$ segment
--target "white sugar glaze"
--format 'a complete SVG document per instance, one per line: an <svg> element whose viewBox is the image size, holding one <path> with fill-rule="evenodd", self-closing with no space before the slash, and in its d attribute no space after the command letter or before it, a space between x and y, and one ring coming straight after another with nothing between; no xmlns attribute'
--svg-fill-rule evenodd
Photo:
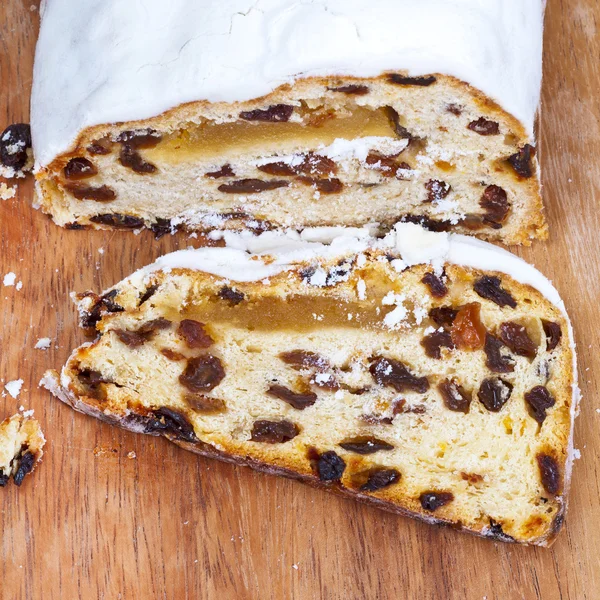
<svg viewBox="0 0 600 600"><path fill-rule="evenodd" d="M36 56L32 102L32 126L37 168L69 149L79 132L88 126L149 118L180 104L200 100L232 102L250 100L267 94L278 86L306 76L348 75L370 77L392 70L406 70L414 76L437 72L458 77L484 92L517 117L531 134L540 94L544 0L318 0L82 0L52 0L45 0L42 7L42 23Z"/></svg>

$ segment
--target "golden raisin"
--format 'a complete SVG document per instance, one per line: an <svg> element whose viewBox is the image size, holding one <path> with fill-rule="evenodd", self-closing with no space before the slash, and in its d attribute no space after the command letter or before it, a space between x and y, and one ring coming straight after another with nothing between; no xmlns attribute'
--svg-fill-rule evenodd
<svg viewBox="0 0 600 600"><path fill-rule="evenodd" d="M459 311L451 327L451 337L454 344L459 350L474 351L483 348L485 342L486 330L480 319L480 313L481 305L477 302L473 302L462 307Z"/></svg>

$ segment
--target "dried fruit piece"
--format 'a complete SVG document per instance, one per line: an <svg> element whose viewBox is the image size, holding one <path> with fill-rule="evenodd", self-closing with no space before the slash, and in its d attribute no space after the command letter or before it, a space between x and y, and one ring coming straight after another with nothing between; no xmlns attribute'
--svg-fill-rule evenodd
<svg viewBox="0 0 600 600"><path fill-rule="evenodd" d="M451 103L446 105L446 111L456 116L460 116L462 113L463 107L456 104Z"/></svg>
<svg viewBox="0 0 600 600"><path fill-rule="evenodd" d="M148 322L135 331L131 331L122 329L113 329L112 331L117 335L121 342L130 347L135 348L140 346L152 339L157 331L160 330L165 329L171 326L171 322L163 318L159 318Z"/></svg>
<svg viewBox="0 0 600 600"><path fill-rule="evenodd" d="M346 464L342 458L337 455L334 451L327 451L319 456L317 463L317 470L320 481L337 481L341 479L346 468Z"/></svg>
<svg viewBox="0 0 600 600"><path fill-rule="evenodd" d="M245 299L245 295L241 292L227 286L223 286L220 290L218 294L221 299L228 301L230 305L235 306L241 303Z"/></svg>
<svg viewBox="0 0 600 600"><path fill-rule="evenodd" d="M9 125L0 136L0 162L6 167L19 171L25 166L28 160L27 150L32 146L31 132L29 124L21 123Z"/></svg>
<svg viewBox="0 0 600 600"><path fill-rule="evenodd" d="M214 414L222 412L227 408L223 399L210 397L200 394L185 394L184 399L187 404L195 411L205 414Z"/></svg>
<svg viewBox="0 0 600 600"><path fill-rule="evenodd" d="M64 177L71 180L79 180L91 177L97 175L98 171L94 164L89 160L83 157L77 157L69 160L63 171Z"/></svg>
<svg viewBox="0 0 600 600"><path fill-rule="evenodd" d="M546 411L555 405L555 400L549 391L545 386L536 386L524 395L525 400L527 404L529 413L541 426L546 418Z"/></svg>
<svg viewBox="0 0 600 600"><path fill-rule="evenodd" d="M246 194L259 193L289 186L289 182L282 180L274 180L266 181L258 179L249 178L247 179L238 180L230 183L219 186L218 190L224 193L239 194Z"/></svg>
<svg viewBox="0 0 600 600"><path fill-rule="evenodd" d="M93 200L99 202L107 202L115 200L117 196L116 192L106 184L98 187L94 186L84 186L80 184L65 184L64 188L76 198L80 200Z"/></svg>
<svg viewBox="0 0 600 600"><path fill-rule="evenodd" d="M427 377L417 377L411 373L405 365L399 361L382 357L377 357L373 359L370 368L370 372L374 380L380 385L393 387L397 392L412 391L420 393L425 393L429 388L429 382Z"/></svg>
<svg viewBox="0 0 600 600"><path fill-rule="evenodd" d="M235 174L230 164L224 164L219 171L205 173L205 177L216 179L226 177L234 177Z"/></svg>
<svg viewBox="0 0 600 600"><path fill-rule="evenodd" d="M293 407L298 410L303 410L308 407L313 405L317 399L317 395L312 392L301 393L297 393L279 384L271 384L267 390L267 394L284 401Z"/></svg>
<svg viewBox="0 0 600 600"><path fill-rule="evenodd" d="M400 124L400 117L397 111L391 107L387 106L384 110L397 136L401 139L413 140L413 136L405 127Z"/></svg>
<svg viewBox="0 0 600 600"><path fill-rule="evenodd" d="M486 330L480 318L480 313L481 305L477 302L473 302L462 307L458 312L451 326L451 337L454 344L458 349L465 351L474 351L482 348L485 342Z"/></svg>
<svg viewBox="0 0 600 600"><path fill-rule="evenodd" d="M158 217L154 223L150 227L151 231L154 233L156 241L160 239L165 235L170 233L174 233L177 228L178 227L174 227L169 219Z"/></svg>
<svg viewBox="0 0 600 600"><path fill-rule="evenodd" d="M486 336L484 350L487 358L486 365L491 371L498 373L508 373L514 371L514 363L510 358L502 355L501 350L504 345L502 341L498 338L487 332Z"/></svg>
<svg viewBox="0 0 600 600"><path fill-rule="evenodd" d="M344 187L343 183L337 178L325 179L320 179L308 177L298 177L297 180L306 185L316 187L317 191L324 194L332 194L341 192Z"/></svg>
<svg viewBox="0 0 600 600"><path fill-rule="evenodd" d="M214 339L205 331L205 324L191 319L183 319L180 323L177 331L178 335L184 339L188 347L194 349L207 348L214 344Z"/></svg>
<svg viewBox="0 0 600 600"><path fill-rule="evenodd" d="M505 221L511 206L508 201L506 191L502 188L496 185L487 186L479 202L480 206L486 211L484 219L492 224L500 224Z"/></svg>
<svg viewBox="0 0 600 600"><path fill-rule="evenodd" d="M438 389L441 395L445 405L450 410L456 412L461 412L465 414L469 412L471 401L471 395L466 392L463 387L453 381L446 379L438 385Z"/></svg>
<svg viewBox="0 0 600 600"><path fill-rule="evenodd" d="M481 117L477 120L473 121L468 124L467 128L481 135L484 136L498 135L500 132L499 127L499 123Z"/></svg>
<svg viewBox="0 0 600 600"><path fill-rule="evenodd" d="M107 155L111 153L112 149L112 142L107 138L101 138L90 143L90 144L86 149L90 154L99 155Z"/></svg>
<svg viewBox="0 0 600 600"><path fill-rule="evenodd" d="M337 166L333 160L325 156L309 152L305 156L302 162L294 167L295 172L311 176L322 176L334 174L338 171Z"/></svg>
<svg viewBox="0 0 600 600"><path fill-rule="evenodd" d="M427 272L421 280L422 283L428 286L429 289L432 296L436 298L442 298L448 293L448 289L442 278L437 276L434 272Z"/></svg>
<svg viewBox="0 0 600 600"><path fill-rule="evenodd" d="M530 338L525 327L514 322L506 322L501 324L499 329L500 337L505 344L515 353L520 356L524 356L531 359L535 358L537 351L537 346Z"/></svg>
<svg viewBox="0 0 600 600"><path fill-rule="evenodd" d="M412 77L394 73L388 75L388 82L394 84L400 85L417 86L427 87L433 84L437 81L436 77L432 75L427 76L413 77Z"/></svg>
<svg viewBox="0 0 600 600"><path fill-rule="evenodd" d="M178 362L185 359L186 357L182 354L172 350L168 348L162 348L160 352L164 356L168 359L175 362Z"/></svg>
<svg viewBox="0 0 600 600"><path fill-rule="evenodd" d="M509 306L516 309L517 303L511 294L501 287L501 281L498 277L492 276L482 276L474 285L474 291L480 296L495 303L501 307Z"/></svg>
<svg viewBox="0 0 600 600"><path fill-rule="evenodd" d="M179 378L180 383L192 392L200 393L210 391L219 385L226 375L221 360L217 357L210 355L202 355L189 360L185 369Z"/></svg>
<svg viewBox="0 0 600 600"><path fill-rule="evenodd" d="M405 162L398 162L398 158L401 154L396 154L387 156L377 152L370 152L365 159L365 163L371 168L380 172L387 177L395 177L402 178L400 171L411 170L411 168L409 164Z"/></svg>
<svg viewBox="0 0 600 600"><path fill-rule="evenodd" d="M284 443L296 437L299 433L299 428L294 424L286 420L279 421L257 420L253 425L251 436L251 441L274 444L275 443Z"/></svg>
<svg viewBox="0 0 600 600"><path fill-rule="evenodd" d="M21 485L26 475L32 471L36 461L35 455L28 451L25 451L21 456L17 470L13 476L13 481L17 487Z"/></svg>
<svg viewBox="0 0 600 600"><path fill-rule="evenodd" d="M430 512L433 512L454 500L454 495L449 492L428 491L421 494L419 498L422 508Z"/></svg>
<svg viewBox="0 0 600 600"><path fill-rule="evenodd" d="M443 326L445 328L451 327L458 314L459 310L453 308L449 306L443 306L441 307L435 307L431 309L428 314L431 319L439 326Z"/></svg>
<svg viewBox="0 0 600 600"><path fill-rule="evenodd" d="M535 154L535 148L528 144L527 144L516 153L512 155L507 159L517 175L523 178L531 178L533 175L532 159Z"/></svg>
<svg viewBox="0 0 600 600"><path fill-rule="evenodd" d="M91 387L95 387L102 383L111 383L111 381L105 378L100 372L93 370L85 369L78 372L77 376L79 381L84 385Z"/></svg>
<svg viewBox="0 0 600 600"><path fill-rule="evenodd" d="M547 454L541 453L536 456L540 473L542 485L547 492L552 495L556 495L560 489L560 474L558 465L555 459Z"/></svg>
<svg viewBox="0 0 600 600"><path fill-rule="evenodd" d="M162 407L154 412L152 417L147 420L144 431L146 433L155 433L165 434L170 437L171 435L178 439L192 443L198 442L193 425L188 420L186 416L172 409L166 407Z"/></svg>
<svg viewBox="0 0 600 600"><path fill-rule="evenodd" d="M427 356L434 359L441 359L441 348L443 347L453 349L455 346L451 336L447 331L438 331L426 336L421 340L421 344L424 348Z"/></svg>
<svg viewBox="0 0 600 600"><path fill-rule="evenodd" d="M338 87L328 87L327 90L352 95L365 95L369 93L370 89L368 86L364 85L352 84L342 86Z"/></svg>
<svg viewBox="0 0 600 600"><path fill-rule="evenodd" d="M481 474L471 473L461 472L461 479L471 484L476 484L482 482L484 478Z"/></svg>
<svg viewBox="0 0 600 600"><path fill-rule="evenodd" d="M153 148L161 141L162 136L152 129L148 128L147 129L131 130L125 131L118 135L116 139L117 142L128 145L134 148L139 149Z"/></svg>
<svg viewBox="0 0 600 600"><path fill-rule="evenodd" d="M121 165L132 170L137 173L143 174L156 172L157 169L155 165L144 160L135 147L129 144L124 144L121 149L119 157L119 161Z"/></svg>
<svg viewBox="0 0 600 600"><path fill-rule="evenodd" d="M360 486L360 491L367 492L373 492L390 486L400 480L401 474L395 469L378 469L372 471L369 475L367 482Z"/></svg>
<svg viewBox="0 0 600 600"><path fill-rule="evenodd" d="M283 104L271 105L266 109L257 109L250 111L242 111L239 116L242 119L250 121L277 122L288 122L293 113L295 107Z"/></svg>
<svg viewBox="0 0 600 600"><path fill-rule="evenodd" d="M143 227L145 224L142 218L116 213L108 213L106 214L101 214L90 217L90 221L98 224L107 225L115 228L128 229L135 229Z"/></svg>
<svg viewBox="0 0 600 600"><path fill-rule="evenodd" d="M549 352L555 349L560 342L562 337L562 333L560 325L557 323L542 319L542 324L547 341L546 346L546 350Z"/></svg>
<svg viewBox="0 0 600 600"><path fill-rule="evenodd" d="M478 397L480 401L489 412L499 412L506 403L511 397L513 387L510 383L498 378L490 378L483 381L478 392Z"/></svg>
<svg viewBox="0 0 600 600"><path fill-rule="evenodd" d="M302 350L299 349L280 353L279 358L284 362L296 370L309 369L315 369L321 372L329 370L331 366L328 360L320 355L314 352Z"/></svg>
<svg viewBox="0 0 600 600"><path fill-rule="evenodd" d="M428 192L427 198L427 202L439 201L447 197L452 189L450 185L446 182L432 179L426 182L424 186Z"/></svg>
<svg viewBox="0 0 600 600"><path fill-rule="evenodd" d="M452 227L452 223L449 221L444 221L433 219L424 215L406 215L401 218L401 222L406 222L418 224L430 231L437 232L442 232L449 231Z"/></svg>
<svg viewBox="0 0 600 600"><path fill-rule="evenodd" d="M292 176L296 175L295 169L291 167L288 163L282 162L272 162L257 166L258 170L271 175L278 176Z"/></svg>
<svg viewBox="0 0 600 600"><path fill-rule="evenodd" d="M380 439L370 436L360 436L352 439L348 439L339 443L339 446L348 451L363 455L369 455L381 451L389 451L394 449L394 446Z"/></svg>

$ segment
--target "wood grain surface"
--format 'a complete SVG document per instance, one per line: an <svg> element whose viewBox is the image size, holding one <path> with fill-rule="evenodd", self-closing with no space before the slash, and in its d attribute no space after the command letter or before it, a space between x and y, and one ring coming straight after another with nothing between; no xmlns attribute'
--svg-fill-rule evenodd
<svg viewBox="0 0 600 600"><path fill-rule="evenodd" d="M541 148L546 206L551 232L551 242L517 251L553 279L571 312L578 341L583 402L576 428L576 444L583 457L575 466L569 514L562 534L551 549L526 548L488 541L380 512L295 483L193 456L162 439L132 435L76 413L37 387L44 369L62 366L71 348L83 341L68 294L71 290L104 289L161 254L190 244L184 235L155 242L148 233L64 231L32 207L32 181L20 183L16 199L0 201L0 277L13 270L23 289L0 286L0 384L20 377L25 381L20 398L0 397L0 417L14 413L20 405L34 409L49 439L43 464L19 489L12 484L0 491L0 598L9 600L32 599L296 599L493 599L594 600L600 598L600 397L600 210L600 40L598 36L599 0L548 0ZM28 121L29 94L39 13L33 0L0 0L0 129L13 122ZM33 349L38 338L49 336L53 341L49 351Z"/></svg>

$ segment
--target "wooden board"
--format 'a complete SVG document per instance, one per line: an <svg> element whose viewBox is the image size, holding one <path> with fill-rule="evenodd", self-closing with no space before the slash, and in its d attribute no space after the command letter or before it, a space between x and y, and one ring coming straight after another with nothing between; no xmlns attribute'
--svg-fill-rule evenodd
<svg viewBox="0 0 600 600"><path fill-rule="evenodd" d="M0 201L0 277L12 270L23 283L22 290L0 286L0 380L24 379L20 398L0 397L0 416L14 413L21 404L36 411L49 440L43 466L18 489L13 484L0 491L0 598L15 599L251 599L498 599L591 600L600 598L600 491L599 487L600 419L600 258L599 235L600 53L598 0L550 0L548 6L541 148L551 241L519 252L554 280L573 316L579 347L584 402L576 428L576 444L583 454L575 469L570 509L565 529L552 549L524 548L480 539L380 512L292 482L196 457L162 440L123 432L76 413L36 386L45 368L62 366L71 348L83 341L68 294L72 290L101 290L165 252L188 245L184 235L154 242L148 233L64 231L31 207L32 182L21 184L16 200ZM0 129L9 123L28 120L28 102L38 13L32 0L0 1ZM54 340L50 351L34 350L36 339L48 336Z"/></svg>

